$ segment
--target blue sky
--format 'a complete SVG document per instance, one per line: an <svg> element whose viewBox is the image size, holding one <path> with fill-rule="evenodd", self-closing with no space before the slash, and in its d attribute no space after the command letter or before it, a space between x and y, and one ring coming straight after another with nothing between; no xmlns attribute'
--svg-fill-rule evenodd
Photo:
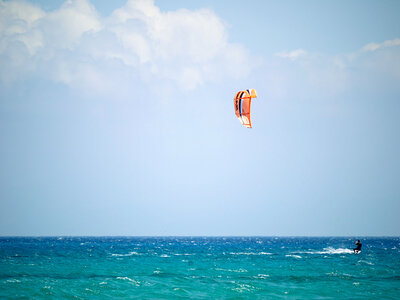
<svg viewBox="0 0 400 300"><path fill-rule="evenodd" d="M400 235L400 159L400 20L396 14L400 9L399 1L255 1L131 1L0 1L0 235L351 235ZM256 88L259 97L252 102L252 129L243 128L234 113L233 98L238 89Z"/></svg>

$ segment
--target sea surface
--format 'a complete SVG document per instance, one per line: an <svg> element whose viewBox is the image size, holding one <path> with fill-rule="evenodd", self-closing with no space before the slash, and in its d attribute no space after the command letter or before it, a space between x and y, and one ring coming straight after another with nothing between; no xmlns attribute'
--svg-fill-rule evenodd
<svg viewBox="0 0 400 300"><path fill-rule="evenodd" d="M0 242L0 299L123 299L127 298L150 299L333 299L400 299L400 237L385 238L359 237L363 244L362 253L353 254L354 238L344 237L159 237L1 237Z"/></svg>

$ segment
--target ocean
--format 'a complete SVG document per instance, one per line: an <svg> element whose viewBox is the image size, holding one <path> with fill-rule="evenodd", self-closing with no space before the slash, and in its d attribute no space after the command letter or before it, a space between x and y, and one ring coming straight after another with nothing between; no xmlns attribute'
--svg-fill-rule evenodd
<svg viewBox="0 0 400 300"><path fill-rule="evenodd" d="M400 299L400 237L355 237L363 243L362 252L358 255L353 253L355 239L347 237L0 237L0 299L123 299L127 298L150 299Z"/></svg>

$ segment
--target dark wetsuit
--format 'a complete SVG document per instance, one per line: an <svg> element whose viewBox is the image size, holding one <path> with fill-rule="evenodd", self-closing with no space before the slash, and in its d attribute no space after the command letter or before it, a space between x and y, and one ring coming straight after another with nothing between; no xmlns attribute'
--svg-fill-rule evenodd
<svg viewBox="0 0 400 300"><path fill-rule="evenodd" d="M353 252L357 251L361 251L362 243L359 241L354 244L356 244L356 248L352 249L355 251Z"/></svg>

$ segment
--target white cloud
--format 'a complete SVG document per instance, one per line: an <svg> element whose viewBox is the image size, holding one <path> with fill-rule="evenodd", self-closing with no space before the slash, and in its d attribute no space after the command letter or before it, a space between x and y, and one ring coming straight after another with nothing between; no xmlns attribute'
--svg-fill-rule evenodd
<svg viewBox="0 0 400 300"><path fill-rule="evenodd" d="M287 58L293 61L301 57L304 57L307 53L307 52L301 49L299 49L289 52L285 52L287 51L280 52L276 54L277 56L283 58Z"/></svg>
<svg viewBox="0 0 400 300"><path fill-rule="evenodd" d="M17 43L22 43L32 55L35 51L35 49L42 45L41 36L34 28L38 20L44 17L45 13L40 9L28 3L20 1L14 1L6 2L0 1L0 54L6 52L8 48L12 48ZM14 55L10 55L10 59L19 60Z"/></svg>
<svg viewBox="0 0 400 300"><path fill-rule="evenodd" d="M398 38L391 40L387 40L382 43L370 43L366 45L362 48L362 51L374 51L385 48L397 46L400 46L400 39Z"/></svg>
<svg viewBox="0 0 400 300"><path fill-rule="evenodd" d="M86 0L79 1L75 0L67 0L59 10L47 14L41 21L38 28L42 33L45 38L46 47L52 47L58 49L66 48L71 49L78 45L82 37L85 33L94 34L102 29L101 21L94 7Z"/></svg>
<svg viewBox="0 0 400 300"><path fill-rule="evenodd" d="M343 91L347 88L349 80L348 66L349 60L347 56L335 55L326 55L318 53L312 53L300 49L289 52L280 52L275 55L280 58L274 61L274 71L280 79L278 83L280 87L275 89L282 95L290 97L294 94L298 97L308 97L312 95L320 95L321 97L332 96ZM269 81L275 76L267 76ZM285 89L286 93L282 93Z"/></svg>
<svg viewBox="0 0 400 300"><path fill-rule="evenodd" d="M46 12L26 1L0 1L0 80L8 82L22 81L29 77L40 77L59 82L88 93L115 95L115 91L141 89L163 90L167 87L171 89L191 90L208 83L229 79L246 79L255 68L255 61L243 45L229 43L227 26L213 11L206 9L162 12L151 0L130 0L106 18L102 18L88 0L68 0L56 11ZM256 72L268 80L266 86L275 90L277 95L289 95L288 91L306 92L310 90L331 95L344 91L362 76L380 74L398 82L400 77L399 57L400 53L400 39L396 38L380 43L371 43L352 53L333 55L312 53L302 49L279 52Z"/></svg>
<svg viewBox="0 0 400 300"><path fill-rule="evenodd" d="M21 1L8 1L6 2L0 1L0 30L1 34L7 36L24 33L31 29L35 21L43 17L45 14L41 9L29 3Z"/></svg>
<svg viewBox="0 0 400 300"><path fill-rule="evenodd" d="M286 97L335 97L339 94L357 86L359 87L384 90L385 85L400 87L400 46L400 39L396 38L382 43L371 43L353 52L333 55L308 52L302 49L287 52L287 51L280 52L275 55L279 58L270 63L273 67L271 72L268 71L265 77L268 86L274 86L274 96L279 98ZM278 82L275 78L279 78Z"/></svg>
<svg viewBox="0 0 400 300"><path fill-rule="evenodd" d="M68 0L58 10L47 13L26 1L10 1L4 2L0 0L0 63L4 66L0 72L2 79L7 81L21 79L30 74L39 74L74 87L84 88L86 83L88 88L103 90L104 86L133 85L140 83L129 82L134 74L149 84L153 82L168 81L183 89L193 89L204 83L227 77L245 76L250 73L251 68L245 48L228 42L228 34L225 24L215 13L207 9L193 11L184 9L162 13L152 0L130 0L122 7L116 10L108 18L101 18L94 7L88 0ZM107 76L111 69L119 81L112 84L101 80L111 81L116 79ZM232 72L232 70L241 70L241 72Z"/></svg>

